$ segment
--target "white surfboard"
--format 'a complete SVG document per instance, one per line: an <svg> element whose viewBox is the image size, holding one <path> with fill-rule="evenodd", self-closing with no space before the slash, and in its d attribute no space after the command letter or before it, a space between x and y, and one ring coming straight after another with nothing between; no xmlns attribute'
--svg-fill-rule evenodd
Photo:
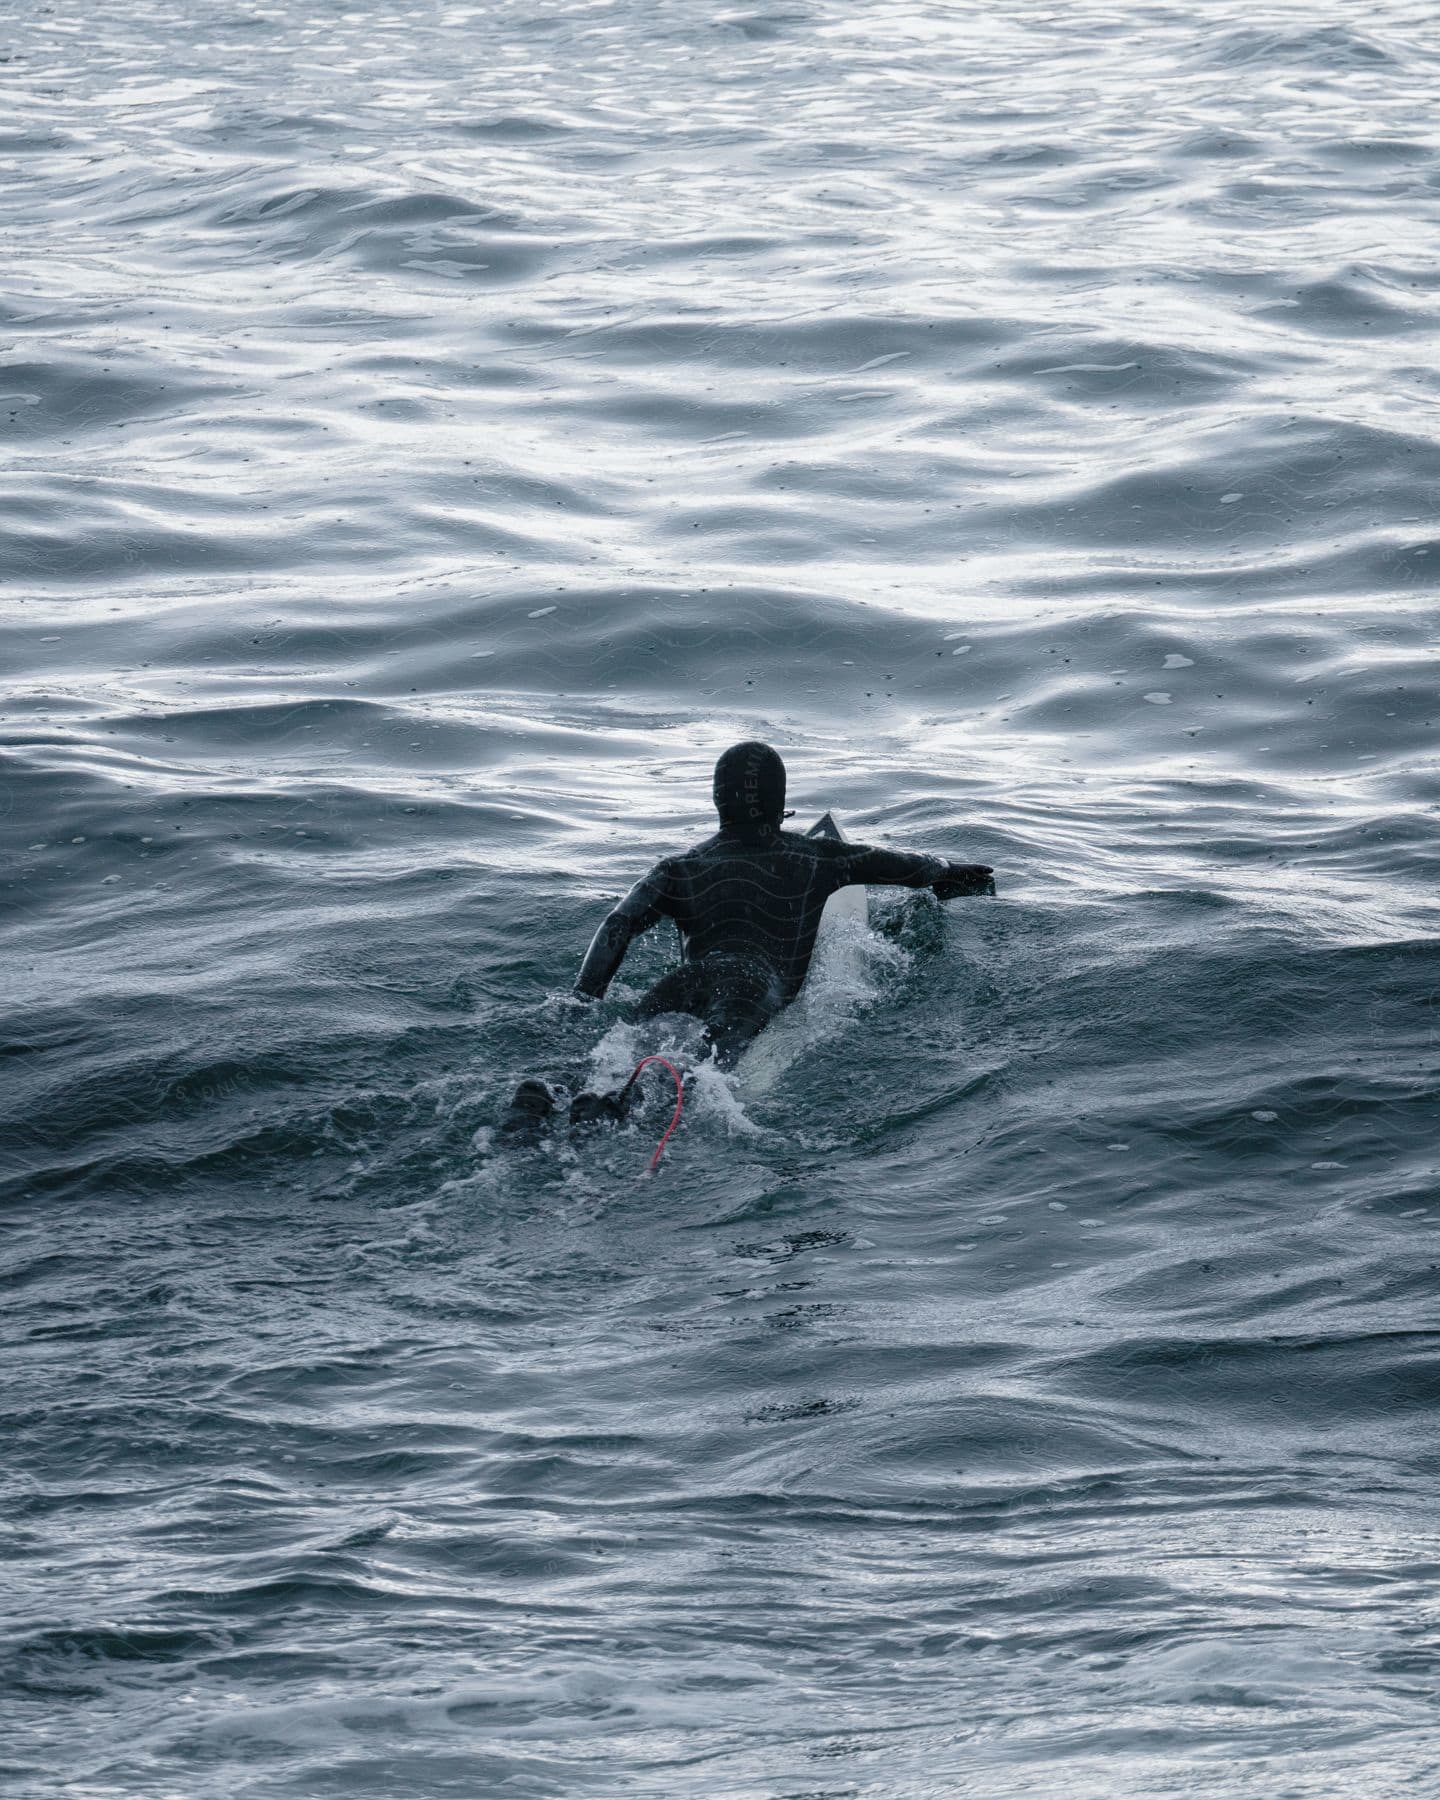
<svg viewBox="0 0 1440 1800"><path fill-rule="evenodd" d="M827 935L834 936L832 928L837 922L843 921L862 926L868 924L868 894L865 886L858 884L837 890L825 904L816 951ZM827 811L805 834L807 838L826 839L843 843L848 841L831 813Z"/></svg>
<svg viewBox="0 0 1440 1800"><path fill-rule="evenodd" d="M757 1094L770 1087L809 1044L824 1033L826 1020L838 996L865 988L864 969L869 913L867 889L859 884L839 889L826 902L809 971L799 996L756 1040L739 1061L735 1073L743 1090ZM849 841L828 810L806 833L806 837Z"/></svg>

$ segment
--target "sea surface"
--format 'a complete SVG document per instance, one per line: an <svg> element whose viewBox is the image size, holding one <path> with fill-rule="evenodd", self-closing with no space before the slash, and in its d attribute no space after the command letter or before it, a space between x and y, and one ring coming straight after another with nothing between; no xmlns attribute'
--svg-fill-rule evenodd
<svg viewBox="0 0 1440 1800"><path fill-rule="evenodd" d="M5 1121L0 1246L0 1780L18 1797L777 1800L1398 1796L1440 1793L1440 608L1440 33L1429 1L425 0L58 0L8 8L0 32L0 1107ZM831 807L853 837L995 864L999 897L951 904L886 890L748 1071L702 1074L658 1175L643 1172L668 1110L657 1081L633 1127L509 1150L492 1127L519 1077L619 1073L672 1040L625 1010L675 950L654 932L598 1010L567 995L603 911L656 857L707 832L714 755L752 734L783 750L798 824Z"/></svg>

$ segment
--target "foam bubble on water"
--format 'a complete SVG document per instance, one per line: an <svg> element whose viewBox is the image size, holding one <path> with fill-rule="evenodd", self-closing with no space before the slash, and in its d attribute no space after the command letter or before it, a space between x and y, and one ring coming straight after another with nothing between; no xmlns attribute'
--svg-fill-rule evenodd
<svg viewBox="0 0 1440 1800"><path fill-rule="evenodd" d="M612 1092L622 1086L643 1056L660 1055L673 1063L685 1077L687 1108L692 1117L720 1123L730 1135L757 1137L769 1135L746 1115L741 1097L742 1085L737 1073L723 1070L715 1064L701 1021L685 1014L662 1014L646 1020L617 1022L603 1035L591 1054L587 1085L599 1092ZM661 1069L665 1093L669 1093L669 1079Z"/></svg>
<svg viewBox="0 0 1440 1800"><path fill-rule="evenodd" d="M709 1056L700 1021L683 1014L662 1014L648 1020L615 1022L604 1034L591 1051L587 1084L600 1093L614 1090L623 1085L642 1057L653 1055L664 1056L684 1071Z"/></svg>
<svg viewBox="0 0 1440 1800"><path fill-rule="evenodd" d="M1130 360L1118 363L1107 363L1094 361L1078 362L1048 366L1035 371L1036 375L1067 373L1076 372L1080 373L1119 372L1139 367L1137 360Z"/></svg>
<svg viewBox="0 0 1440 1800"><path fill-rule="evenodd" d="M720 1123L729 1135L753 1138L766 1138L774 1135L751 1120L745 1111L737 1086L736 1077L711 1063L699 1063L692 1069L687 1088L687 1098L691 1103L697 1116Z"/></svg>

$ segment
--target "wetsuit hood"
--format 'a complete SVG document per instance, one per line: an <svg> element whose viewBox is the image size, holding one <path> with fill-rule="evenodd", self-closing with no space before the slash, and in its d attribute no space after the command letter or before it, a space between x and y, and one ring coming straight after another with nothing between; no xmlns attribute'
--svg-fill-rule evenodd
<svg viewBox="0 0 1440 1800"><path fill-rule="evenodd" d="M785 811L786 773L783 761L775 749L755 740L732 745L718 760L714 771L713 796L722 826L750 839L763 837L779 828Z"/></svg>

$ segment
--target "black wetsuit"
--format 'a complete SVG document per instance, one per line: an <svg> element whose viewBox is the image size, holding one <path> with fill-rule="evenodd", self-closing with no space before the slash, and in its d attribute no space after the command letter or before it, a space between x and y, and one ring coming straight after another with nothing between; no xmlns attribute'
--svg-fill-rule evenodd
<svg viewBox="0 0 1440 1800"><path fill-rule="evenodd" d="M936 888L943 896L994 891L988 866L952 864L943 858L856 845L779 830L745 833L726 827L691 850L660 861L608 915L593 938L576 983L576 993L596 999L604 994L632 940L664 917L676 923L683 942L683 961L644 996L637 1010L642 1017L673 1011L691 1013L705 1021L719 1060L728 1063L800 990L809 967L825 902L840 888L860 883Z"/></svg>

